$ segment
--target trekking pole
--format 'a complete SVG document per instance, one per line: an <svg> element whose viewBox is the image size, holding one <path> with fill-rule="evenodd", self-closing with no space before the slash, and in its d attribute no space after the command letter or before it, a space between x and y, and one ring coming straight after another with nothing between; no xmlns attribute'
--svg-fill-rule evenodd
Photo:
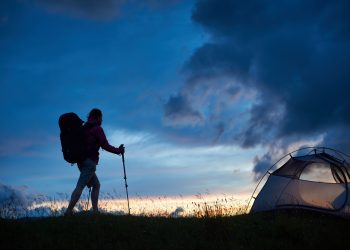
<svg viewBox="0 0 350 250"><path fill-rule="evenodd" d="M125 184L126 192L128 207L128 214L130 215L129 197L128 194L128 187L126 173L125 164L124 153L122 153L122 161L123 165L124 175ZM120 147L124 147L123 143L122 145L121 143Z"/></svg>

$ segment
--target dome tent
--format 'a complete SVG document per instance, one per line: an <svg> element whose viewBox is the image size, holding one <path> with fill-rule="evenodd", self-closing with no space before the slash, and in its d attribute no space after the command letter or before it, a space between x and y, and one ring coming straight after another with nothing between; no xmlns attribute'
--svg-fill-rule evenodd
<svg viewBox="0 0 350 250"><path fill-rule="evenodd" d="M349 156L345 154L335 150L327 148L303 148L288 154L283 157L273 165L270 168L260 180L250 200L255 199L250 212L255 212L287 208L301 208L322 211L346 216L350 216L350 204L349 191L350 171ZM259 186L266 177L268 177L264 185L256 197L254 196ZM301 152L305 152L308 149L308 154L302 155ZM282 166L277 167L278 163Z"/></svg>

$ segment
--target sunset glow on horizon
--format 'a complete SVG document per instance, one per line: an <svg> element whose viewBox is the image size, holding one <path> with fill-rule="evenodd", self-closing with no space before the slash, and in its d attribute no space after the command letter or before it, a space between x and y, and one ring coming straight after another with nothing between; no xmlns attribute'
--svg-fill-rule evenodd
<svg viewBox="0 0 350 250"><path fill-rule="evenodd" d="M206 210L214 215L226 216L244 213L250 196L244 195L238 196L221 194L215 195L202 195L198 194L193 196L176 196L132 197L130 199L130 209L131 215L138 216L151 216L174 217L199 217L204 216ZM40 216L62 215L62 211L69 205L67 200L52 199L48 200L38 201L32 204L28 209L27 213L33 215ZM98 202L102 212L118 215L126 215L128 212L126 199L120 198L103 198ZM77 207L76 212L87 211L91 209L91 202L89 203L89 207L87 207L87 197L84 197Z"/></svg>

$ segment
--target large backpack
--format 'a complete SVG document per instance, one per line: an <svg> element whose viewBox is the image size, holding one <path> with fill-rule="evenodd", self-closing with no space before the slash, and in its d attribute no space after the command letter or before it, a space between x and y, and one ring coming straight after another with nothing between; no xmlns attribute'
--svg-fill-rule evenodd
<svg viewBox="0 0 350 250"><path fill-rule="evenodd" d="M60 137L61 144L62 148L63 156L66 161L72 164L76 163L81 162L87 158L87 153L86 138L84 128L84 121L80 119L77 114L70 112L72 113L67 113L63 114L59 117Z"/></svg>

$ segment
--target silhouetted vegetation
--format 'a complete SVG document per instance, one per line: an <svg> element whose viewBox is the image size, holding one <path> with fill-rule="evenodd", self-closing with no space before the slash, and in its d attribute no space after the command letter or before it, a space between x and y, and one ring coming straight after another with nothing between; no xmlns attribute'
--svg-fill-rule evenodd
<svg viewBox="0 0 350 250"><path fill-rule="evenodd" d="M162 217L118 216L106 214L92 215L85 213L70 217L50 217L39 219L0 219L0 249L7 249L305 249L340 249L346 247L349 231L350 221L346 219L318 213L298 210L287 210L254 214L231 216L171 218Z"/></svg>

